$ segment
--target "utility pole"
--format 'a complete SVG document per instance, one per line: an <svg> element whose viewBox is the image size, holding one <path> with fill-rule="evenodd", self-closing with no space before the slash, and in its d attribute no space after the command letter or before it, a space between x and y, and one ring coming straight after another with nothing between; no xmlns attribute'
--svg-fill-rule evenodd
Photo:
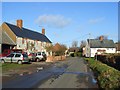
<svg viewBox="0 0 120 90"><path fill-rule="evenodd" d="M91 34L89 32L89 59L91 54L90 49L90 36Z"/></svg>

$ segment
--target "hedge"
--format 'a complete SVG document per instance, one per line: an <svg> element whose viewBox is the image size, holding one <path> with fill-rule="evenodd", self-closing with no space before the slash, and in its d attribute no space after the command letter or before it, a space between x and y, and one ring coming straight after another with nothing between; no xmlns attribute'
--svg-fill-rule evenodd
<svg viewBox="0 0 120 90"><path fill-rule="evenodd" d="M85 58L86 62L87 60L91 69L92 67L93 72L94 70L95 76L96 76L98 81L98 86L99 84L100 88L108 88L106 89L111 88L120 88L120 71L117 70L107 65L102 63L99 61L97 61L92 58Z"/></svg>
<svg viewBox="0 0 120 90"><path fill-rule="evenodd" d="M70 56L75 57L81 57L82 56L82 52L73 52L75 53L71 53Z"/></svg>
<svg viewBox="0 0 120 90"><path fill-rule="evenodd" d="M101 61L101 62L113 67L119 70L120 70L120 54L105 54L103 55L97 55L97 60Z"/></svg>

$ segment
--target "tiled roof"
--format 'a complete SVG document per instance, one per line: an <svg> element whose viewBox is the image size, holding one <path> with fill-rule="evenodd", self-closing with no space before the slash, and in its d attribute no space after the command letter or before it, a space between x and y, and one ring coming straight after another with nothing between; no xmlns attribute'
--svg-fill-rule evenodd
<svg viewBox="0 0 120 90"><path fill-rule="evenodd" d="M12 45L16 45L14 41L9 37L5 31L1 30L0 31L0 38L1 36L0 40L0 44L5 44Z"/></svg>
<svg viewBox="0 0 120 90"><path fill-rule="evenodd" d="M89 39L87 40L90 45L91 48L115 48L115 42L114 44L113 40L105 40L101 41L97 39Z"/></svg>
<svg viewBox="0 0 120 90"><path fill-rule="evenodd" d="M42 42L47 42L51 43L51 42L46 36L42 34L28 29L24 28L22 28L22 29L16 26L5 22L8 26L14 33L16 36L24 38L28 38L34 40L38 40Z"/></svg>

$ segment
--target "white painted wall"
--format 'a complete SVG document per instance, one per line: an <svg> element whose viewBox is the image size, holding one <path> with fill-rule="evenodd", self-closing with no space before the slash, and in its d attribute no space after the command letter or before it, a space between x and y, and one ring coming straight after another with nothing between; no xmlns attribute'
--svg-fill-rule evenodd
<svg viewBox="0 0 120 90"><path fill-rule="evenodd" d="M95 56L95 52L96 54L98 49L101 50L106 50L105 54L106 53L116 53L116 48L90 48L89 43L88 45L88 41L86 44L85 51L85 56L88 57L94 57Z"/></svg>
<svg viewBox="0 0 120 90"><path fill-rule="evenodd" d="M16 50L17 49L25 49L25 45L23 44L22 43L22 38L18 37L17 38L16 40L17 46Z"/></svg>
<svg viewBox="0 0 120 90"><path fill-rule="evenodd" d="M105 54L106 53L116 53L116 48L92 48L90 49L91 53L91 57L94 57L95 55L96 52L97 54L97 50L106 50Z"/></svg>
<svg viewBox="0 0 120 90"><path fill-rule="evenodd" d="M47 53L45 47L51 45L51 43L46 43L46 42L37 41L38 40L24 39L24 44L22 40L23 40L23 38L20 37L17 37L17 41L16 42L17 42L17 45L15 49L23 49L24 51L27 51L29 54L30 52L40 52L40 51L44 51L45 53ZM34 44L34 48L32 48L32 50L29 48L27 49L27 42L29 45L32 43ZM35 48L35 49L34 49Z"/></svg>
<svg viewBox="0 0 120 90"><path fill-rule="evenodd" d="M2 52L2 45L0 43L0 55Z"/></svg>

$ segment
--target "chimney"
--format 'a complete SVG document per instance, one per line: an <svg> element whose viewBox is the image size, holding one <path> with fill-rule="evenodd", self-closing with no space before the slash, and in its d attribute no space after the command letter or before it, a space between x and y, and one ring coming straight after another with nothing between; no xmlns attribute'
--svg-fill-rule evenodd
<svg viewBox="0 0 120 90"><path fill-rule="evenodd" d="M20 28L22 28L23 22L21 19L19 20L17 20L17 26Z"/></svg>
<svg viewBox="0 0 120 90"><path fill-rule="evenodd" d="M99 39L101 41L105 40L104 39L104 36L100 36Z"/></svg>
<svg viewBox="0 0 120 90"><path fill-rule="evenodd" d="M42 28L42 34L45 35L45 30L46 29Z"/></svg>

